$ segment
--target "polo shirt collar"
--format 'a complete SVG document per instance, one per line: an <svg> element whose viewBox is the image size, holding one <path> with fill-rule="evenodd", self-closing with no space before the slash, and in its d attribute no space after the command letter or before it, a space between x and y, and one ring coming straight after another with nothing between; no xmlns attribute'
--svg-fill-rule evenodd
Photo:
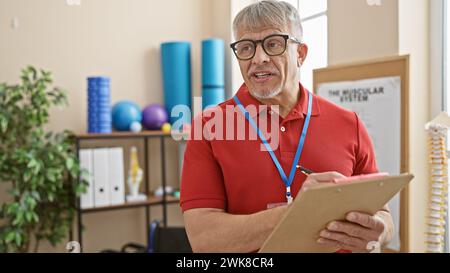
<svg viewBox="0 0 450 273"><path fill-rule="evenodd" d="M257 111L251 113L251 117L254 118L264 111L264 107L258 107L264 105L251 95L247 87L244 83L240 88L237 93L237 95L243 106L246 107L250 105L256 105ZM287 116L286 119L302 118L307 115L308 105L307 94L310 92L305 88L299 82L301 95L300 100ZM313 105L311 116L320 116L320 110L318 102L314 95ZM313 95L311 92L310 95Z"/></svg>

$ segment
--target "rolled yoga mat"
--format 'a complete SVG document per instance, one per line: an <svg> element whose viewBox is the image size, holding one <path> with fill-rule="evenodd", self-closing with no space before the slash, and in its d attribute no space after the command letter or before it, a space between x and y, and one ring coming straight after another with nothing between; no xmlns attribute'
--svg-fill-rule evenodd
<svg viewBox="0 0 450 273"><path fill-rule="evenodd" d="M225 70L224 41L220 39L208 39L202 41L202 91L203 109L217 105L225 100Z"/></svg>
<svg viewBox="0 0 450 273"><path fill-rule="evenodd" d="M183 123L191 124L190 115L184 115L181 117L171 117L172 108L179 105L183 105L191 109L191 44L188 42L169 42L161 44L161 56L163 80L163 84L165 105L169 115L171 124L180 119L181 118Z"/></svg>

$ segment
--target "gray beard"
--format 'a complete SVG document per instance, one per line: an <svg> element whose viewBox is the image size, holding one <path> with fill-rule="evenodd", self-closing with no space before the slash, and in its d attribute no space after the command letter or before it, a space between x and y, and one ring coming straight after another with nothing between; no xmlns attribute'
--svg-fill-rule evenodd
<svg viewBox="0 0 450 273"><path fill-rule="evenodd" d="M275 97L281 93L281 88L276 89L278 90L271 91L265 94L261 94L258 92L254 92L253 90L249 90L250 94L257 99L271 99Z"/></svg>

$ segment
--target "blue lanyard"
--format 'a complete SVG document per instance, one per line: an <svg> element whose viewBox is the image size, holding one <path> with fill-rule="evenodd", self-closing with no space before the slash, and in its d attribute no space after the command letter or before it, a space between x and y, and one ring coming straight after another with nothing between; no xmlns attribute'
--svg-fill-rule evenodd
<svg viewBox="0 0 450 273"><path fill-rule="evenodd" d="M294 160L291 169L288 179L281 165L271 147L263 134L257 125L248 112L244 107L236 95L234 98L234 100L239 108L253 128L254 128L262 142L265 146L271 157L286 187L286 196L288 203L292 203L293 199L291 192L291 186L294 179L295 173L297 166L299 160L301 156L311 117L312 109L313 96L308 92L308 109L307 114L299 142Z"/></svg>

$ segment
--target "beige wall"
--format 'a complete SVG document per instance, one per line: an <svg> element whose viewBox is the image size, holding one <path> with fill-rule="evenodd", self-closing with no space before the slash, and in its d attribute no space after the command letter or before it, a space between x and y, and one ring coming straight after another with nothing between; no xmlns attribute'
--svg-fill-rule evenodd
<svg viewBox="0 0 450 273"><path fill-rule="evenodd" d="M329 65L370 59L388 56L392 56L398 54L398 4L397 0L382 0L382 7L371 7L367 5L366 0L328 0L328 16L329 60Z"/></svg>

